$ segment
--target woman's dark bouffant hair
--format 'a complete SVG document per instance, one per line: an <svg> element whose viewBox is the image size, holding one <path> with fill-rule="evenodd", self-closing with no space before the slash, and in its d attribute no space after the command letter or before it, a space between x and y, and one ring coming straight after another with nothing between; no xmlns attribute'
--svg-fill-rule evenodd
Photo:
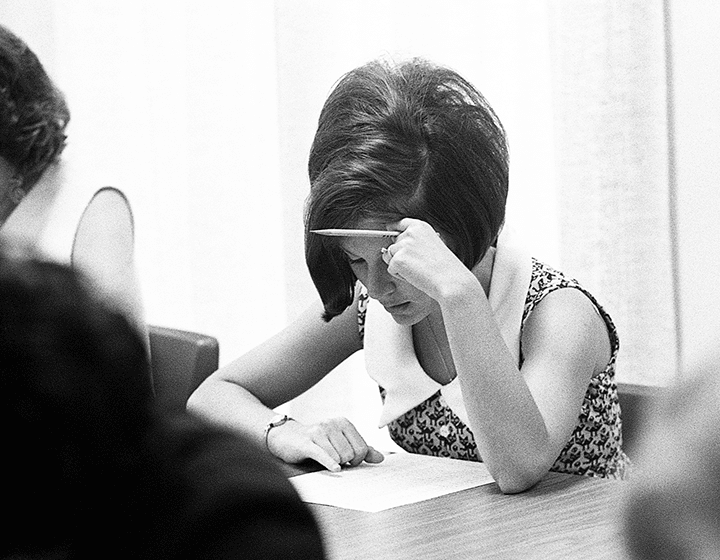
<svg viewBox="0 0 720 560"><path fill-rule="evenodd" d="M504 221L508 184L508 154L504 128L487 101L473 86L454 71L418 58L397 64L375 60L346 74L337 84L322 109L308 164L311 189L305 216L305 252L310 274L324 304L323 318L327 321L342 313L353 301L356 278L336 240L308 233L313 229L351 227L366 219L388 222L410 217L426 221L447 238L459 259L470 269L476 264L495 240Z"/></svg>
<svg viewBox="0 0 720 560"><path fill-rule="evenodd" d="M22 185L25 190L32 188L50 164L56 161L65 146L66 139L65 128L71 116L63 96L54 86L37 57L22 40L0 24L0 156L9 162L22 178Z"/></svg>

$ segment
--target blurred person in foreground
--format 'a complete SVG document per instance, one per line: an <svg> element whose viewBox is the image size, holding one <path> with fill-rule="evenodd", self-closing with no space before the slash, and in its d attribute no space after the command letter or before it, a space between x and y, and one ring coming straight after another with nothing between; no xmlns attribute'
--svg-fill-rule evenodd
<svg viewBox="0 0 720 560"><path fill-rule="evenodd" d="M314 519L270 456L243 437L209 426L187 412L161 413L154 406L145 351L140 337L123 315L104 307L91 294L84 280L67 266L35 259L11 258L0 254L0 391L4 399L0 414L6 429L2 477L6 482L2 503L7 512L0 547L0 558L29 559L99 558L110 552L128 558L166 559L255 558L324 558L321 540Z"/></svg>
<svg viewBox="0 0 720 560"><path fill-rule="evenodd" d="M624 511L626 541L632 558L640 560L720 559L720 431L720 380L717 369L719 354L715 353L673 386L648 410L645 420L645 431L639 452L636 474L631 481Z"/></svg>

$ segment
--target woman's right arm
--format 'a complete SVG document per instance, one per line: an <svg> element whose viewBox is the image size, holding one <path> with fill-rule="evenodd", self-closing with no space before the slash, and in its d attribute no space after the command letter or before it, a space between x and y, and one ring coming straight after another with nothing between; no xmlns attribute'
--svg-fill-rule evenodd
<svg viewBox="0 0 720 560"><path fill-rule="evenodd" d="M286 328L270 339L214 373L200 385L188 400L188 409L216 424L247 433L265 447L265 428L275 415L274 408L294 398L313 386L345 359L361 348L357 322L357 301L342 314L327 323L321 318L322 304L318 301ZM356 465L363 461L374 462L382 461L382 455L367 445L348 419L338 418L313 425L305 425L293 420L273 429L268 433L267 444L271 452L286 462L295 463L308 458L314 459L330 470L338 470L342 464Z"/></svg>

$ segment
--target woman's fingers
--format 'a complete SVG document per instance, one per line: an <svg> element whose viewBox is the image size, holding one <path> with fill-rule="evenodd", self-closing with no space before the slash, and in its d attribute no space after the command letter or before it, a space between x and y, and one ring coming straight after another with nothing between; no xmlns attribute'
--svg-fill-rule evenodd
<svg viewBox="0 0 720 560"><path fill-rule="evenodd" d="M312 447L310 447L307 454L309 459L313 459L331 472L337 472L341 470L341 464L327 453L323 447L314 444Z"/></svg>
<svg viewBox="0 0 720 560"><path fill-rule="evenodd" d="M381 463L384 459L384 455L372 447L368 446L368 452L366 455L364 460L369 463Z"/></svg>
<svg viewBox="0 0 720 560"><path fill-rule="evenodd" d="M268 435L266 440L269 452L288 463L297 463L309 458L316 461L331 471L339 471L341 467L337 456L333 456L327 452L328 445L324 448L313 441L312 431L314 428L293 420L271 430Z"/></svg>
<svg viewBox="0 0 720 560"><path fill-rule="evenodd" d="M289 422L272 430L268 439L268 447L274 455L289 463L296 463L309 458L315 460L328 470L335 472L339 471L343 465L357 466L364 461L371 463L377 463L383 460L382 454L368 445L351 422L344 418L337 418L308 426L295 421Z"/></svg>
<svg viewBox="0 0 720 560"><path fill-rule="evenodd" d="M314 440L323 450L339 464L344 465L356 466L365 461L376 463L382 461L383 455L368 445L351 422L344 418L337 418L319 424Z"/></svg>
<svg viewBox="0 0 720 560"><path fill-rule="evenodd" d="M352 462L356 456L355 450L344 432L340 431L332 431L327 434L327 439L331 449L327 452L336 459L338 463L343 464Z"/></svg>
<svg viewBox="0 0 720 560"><path fill-rule="evenodd" d="M401 232L389 246L382 253L383 260L387 266L387 273L408 283L435 299L443 293L444 286L456 282L458 277L464 277L469 272L467 267L459 260L437 231L428 223L418 219L404 218L398 222L386 225Z"/></svg>

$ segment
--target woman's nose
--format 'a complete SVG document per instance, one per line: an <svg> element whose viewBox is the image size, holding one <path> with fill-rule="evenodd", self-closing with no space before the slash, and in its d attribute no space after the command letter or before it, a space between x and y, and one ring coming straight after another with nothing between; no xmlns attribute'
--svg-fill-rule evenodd
<svg viewBox="0 0 720 560"><path fill-rule="evenodd" d="M387 296L391 294L395 291L396 287L395 279L387 271L387 265L381 261L378 265L370 267L366 286L370 297L382 300Z"/></svg>

